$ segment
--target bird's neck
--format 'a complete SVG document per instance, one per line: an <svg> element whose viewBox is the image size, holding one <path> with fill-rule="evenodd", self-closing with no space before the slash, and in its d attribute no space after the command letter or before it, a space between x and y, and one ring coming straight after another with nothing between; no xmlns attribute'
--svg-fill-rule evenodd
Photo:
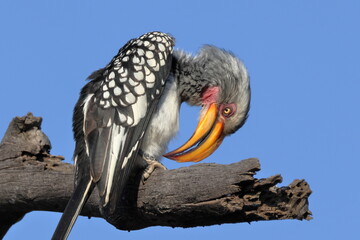
<svg viewBox="0 0 360 240"><path fill-rule="evenodd" d="M196 58L189 54L179 51L175 51L173 57L173 67L172 67L174 78L177 81L179 94L181 101L185 101L191 105L202 105L202 95L203 91L209 84L207 80L202 77L204 71L204 67L198 62Z"/></svg>

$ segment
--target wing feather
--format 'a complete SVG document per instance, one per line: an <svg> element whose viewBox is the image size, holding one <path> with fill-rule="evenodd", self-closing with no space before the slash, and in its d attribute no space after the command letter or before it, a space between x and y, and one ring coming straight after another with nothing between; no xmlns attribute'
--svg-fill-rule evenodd
<svg viewBox="0 0 360 240"><path fill-rule="evenodd" d="M166 34L158 32L151 32L140 37L129 41L118 53L105 68L92 74L93 89L92 94L85 99L83 107L84 111L84 130L85 145L90 161L90 173L97 185L104 207L110 202L116 202L132 170L145 132L152 115L170 72L174 39Z"/></svg>

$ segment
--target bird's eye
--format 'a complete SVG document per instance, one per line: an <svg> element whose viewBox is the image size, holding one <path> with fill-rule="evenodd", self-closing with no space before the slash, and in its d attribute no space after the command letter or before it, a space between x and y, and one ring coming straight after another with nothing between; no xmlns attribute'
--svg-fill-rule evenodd
<svg viewBox="0 0 360 240"><path fill-rule="evenodd" d="M231 115L232 111L233 110L229 107L225 107L222 112L225 117L229 117Z"/></svg>
<svg viewBox="0 0 360 240"><path fill-rule="evenodd" d="M227 115L231 113L231 111L230 107L225 107L227 108L224 108L223 112L226 116Z"/></svg>
<svg viewBox="0 0 360 240"><path fill-rule="evenodd" d="M220 107L220 109L222 116L228 118L232 116L236 111L236 105L233 103L228 103L230 104L225 104Z"/></svg>

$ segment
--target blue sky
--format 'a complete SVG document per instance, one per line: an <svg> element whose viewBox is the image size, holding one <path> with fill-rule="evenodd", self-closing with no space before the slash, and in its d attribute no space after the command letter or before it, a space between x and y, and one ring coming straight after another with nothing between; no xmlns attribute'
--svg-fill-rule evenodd
<svg viewBox="0 0 360 240"><path fill-rule="evenodd" d="M11 119L32 112L37 116L43 117L43 130L49 137L53 145L52 154L65 156L66 161L70 162L74 145L71 129L72 110L87 76L93 71L106 65L126 41L149 31L158 30L170 33L177 39L177 48L194 53L204 44L212 44L230 50L243 60L251 76L252 94L250 117L244 127L234 135L226 139L218 150L204 162L230 163L250 157L259 157L263 170L256 176L266 177L279 173L284 177L284 186L297 178L305 178L314 191L309 200L314 219L310 221L297 221L293 220L234 224L187 229L162 227L155 227L133 232L118 231L102 219L79 217L69 239L98 239L104 236L108 239L143 239L148 237L160 239L218 239L231 236L241 239L305 239L355 239L358 234L360 207L360 194L358 190L360 118L359 108L360 72L360 1L323 1L317 0L297 1L165 1L0 1L0 60L1 92L0 137L4 133ZM60 213L36 212L29 214L11 229L5 239L49 239L60 217ZM171 144L170 149L179 146L190 136L196 125L198 110L183 105L181 115L181 131ZM164 163L169 169L187 166L164 159Z"/></svg>

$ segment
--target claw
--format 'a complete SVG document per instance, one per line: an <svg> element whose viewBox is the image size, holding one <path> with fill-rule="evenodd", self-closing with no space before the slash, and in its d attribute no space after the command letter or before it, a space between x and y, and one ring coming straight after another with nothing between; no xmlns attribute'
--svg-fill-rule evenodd
<svg viewBox="0 0 360 240"><path fill-rule="evenodd" d="M150 176L154 171L157 168L164 170L167 170L167 168L162 164L158 161L154 159L150 158L143 157L143 158L147 163L148 165L144 171L142 178L142 182L144 183Z"/></svg>

